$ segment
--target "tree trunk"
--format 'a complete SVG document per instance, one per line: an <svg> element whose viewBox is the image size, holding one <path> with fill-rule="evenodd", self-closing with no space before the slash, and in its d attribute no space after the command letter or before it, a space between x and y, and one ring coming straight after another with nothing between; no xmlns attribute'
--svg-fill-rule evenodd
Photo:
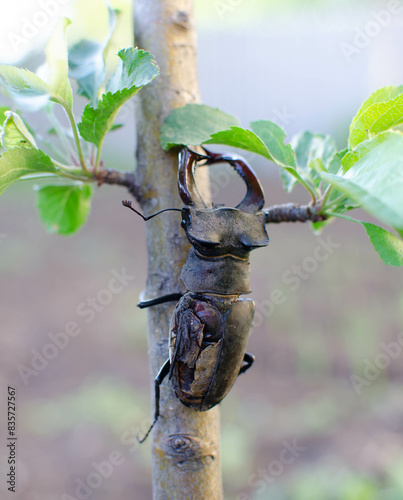
<svg viewBox="0 0 403 500"><path fill-rule="evenodd" d="M196 40L193 25L192 1L183 0L139 0L134 2L136 45L151 52L155 57L160 68L160 76L140 93L137 114L137 157L136 184L142 187L139 199L143 212L147 214L166 208L181 208L176 179L178 162L177 153L165 153L159 145L159 131L164 119L172 109L199 100L197 73ZM154 500L197 500L208 499L219 500L223 498L222 491L219 448L219 412L217 407L207 412L196 412L182 405L175 396L169 382L164 382L161 387L161 416L151 435ZM189 247L180 225L180 214L176 212L167 212L146 222L148 262L148 274L146 298L152 298L183 290L179 277L180 270L184 263ZM174 305L164 304L149 308L149 349L151 374L153 379L168 356L169 324ZM152 383L152 400L155 392Z"/></svg>

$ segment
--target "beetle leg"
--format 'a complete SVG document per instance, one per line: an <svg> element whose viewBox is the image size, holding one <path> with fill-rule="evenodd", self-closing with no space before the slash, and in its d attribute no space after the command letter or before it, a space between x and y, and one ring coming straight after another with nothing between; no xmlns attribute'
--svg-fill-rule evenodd
<svg viewBox="0 0 403 500"><path fill-rule="evenodd" d="M255 360L255 356L251 354L246 352L244 355L244 357L243 362L245 363L241 368L239 372L238 376L243 373L245 372L251 367Z"/></svg>
<svg viewBox="0 0 403 500"><path fill-rule="evenodd" d="M165 378L168 374L170 369L170 359L168 358L163 365L159 371L154 381L155 397L155 407L154 420L152 424L143 438L141 439L138 438L139 443L143 443L146 439L150 433L157 421L160 415L160 386Z"/></svg>
<svg viewBox="0 0 403 500"><path fill-rule="evenodd" d="M137 307L141 308L141 309L168 302L175 301L177 301L185 294L181 293L172 293L153 299L146 300L144 301L140 301L137 305Z"/></svg>

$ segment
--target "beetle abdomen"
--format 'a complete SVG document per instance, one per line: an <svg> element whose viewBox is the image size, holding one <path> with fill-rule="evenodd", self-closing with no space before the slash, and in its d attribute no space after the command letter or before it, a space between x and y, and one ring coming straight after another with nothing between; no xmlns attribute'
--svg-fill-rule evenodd
<svg viewBox="0 0 403 500"><path fill-rule="evenodd" d="M238 375L241 367L245 352L247 340L254 313L254 302L249 299L240 299L236 296L220 297L209 295L198 296L188 292L179 302L172 317L170 345L171 370L170 375L176 395L182 403L195 410L202 411L208 410L220 402L230 390Z"/></svg>

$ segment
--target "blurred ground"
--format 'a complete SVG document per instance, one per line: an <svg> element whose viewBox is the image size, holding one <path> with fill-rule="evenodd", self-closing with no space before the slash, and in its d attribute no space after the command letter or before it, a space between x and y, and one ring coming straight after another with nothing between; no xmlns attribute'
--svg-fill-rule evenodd
<svg viewBox="0 0 403 500"><path fill-rule="evenodd" d="M222 455L226 500L401 500L403 496L403 350L397 342L403 327L402 270L383 266L361 227L339 221L330 225L318 240L307 225L283 225L268 228L271 245L252 254L252 289L257 311L248 349L257 356L255 366L239 380L222 405ZM92 491L81 490L82 498L125 500L151 498L149 445L137 446L135 436L150 414L150 405L145 312L134 307L146 280L144 223L120 206L125 190L104 186L97 191L88 225L74 238L48 236L37 219L33 189L21 182L0 197L0 308L2 347L0 353L2 394L0 424L5 425L6 386L18 386L18 493L12 497L18 500L60 500L64 494L76 498L76 487L86 481L93 485ZM241 2L221 20L215 2L210 11L200 14L200 64L203 100L240 117L245 125L252 119L274 118L286 108L288 123L280 123L291 135L303 128L335 134L342 148L352 115L373 88L403 81L396 53L402 18L396 15L349 64L343 56L339 44L354 39L354 25L363 30L376 13L389 8L389 3L361 4L353 17L346 3L325 15L309 4L302 24L296 18L251 21L243 33L210 32L206 18L221 26L248 8ZM282 192L276 171L251 157L263 181L268 204L305 199L298 191L291 197ZM132 126L126 136L120 131L107 150L115 168L131 166ZM73 321L80 332L63 347L49 348L50 344L63 346L64 330ZM127 276L119 291L109 283L125 268ZM216 193L221 200L233 200L232 184ZM20 371L35 362L36 374L24 371L25 383ZM40 361L43 350L55 359ZM106 460L117 462L111 471L105 464ZM330 18L333 29L323 29ZM125 144L125 156L117 157ZM99 469L107 476L99 481ZM335 22L344 17L344 25Z"/></svg>

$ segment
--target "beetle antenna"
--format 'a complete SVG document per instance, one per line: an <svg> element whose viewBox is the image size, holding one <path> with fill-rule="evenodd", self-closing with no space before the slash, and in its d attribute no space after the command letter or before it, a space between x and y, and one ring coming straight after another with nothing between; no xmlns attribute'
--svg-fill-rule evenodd
<svg viewBox="0 0 403 500"><path fill-rule="evenodd" d="M181 209L174 208L170 208L162 210L156 213L149 216L145 216L132 207L132 203L131 201L123 200L122 205L130 209L136 213L138 215L145 221L147 221L156 216L164 212L171 211L177 211L181 212Z"/></svg>
<svg viewBox="0 0 403 500"><path fill-rule="evenodd" d="M158 419L158 417L154 419L154 421L144 436L140 439L138 435L137 437L137 441L141 444L146 440L150 433L156 423Z"/></svg>

